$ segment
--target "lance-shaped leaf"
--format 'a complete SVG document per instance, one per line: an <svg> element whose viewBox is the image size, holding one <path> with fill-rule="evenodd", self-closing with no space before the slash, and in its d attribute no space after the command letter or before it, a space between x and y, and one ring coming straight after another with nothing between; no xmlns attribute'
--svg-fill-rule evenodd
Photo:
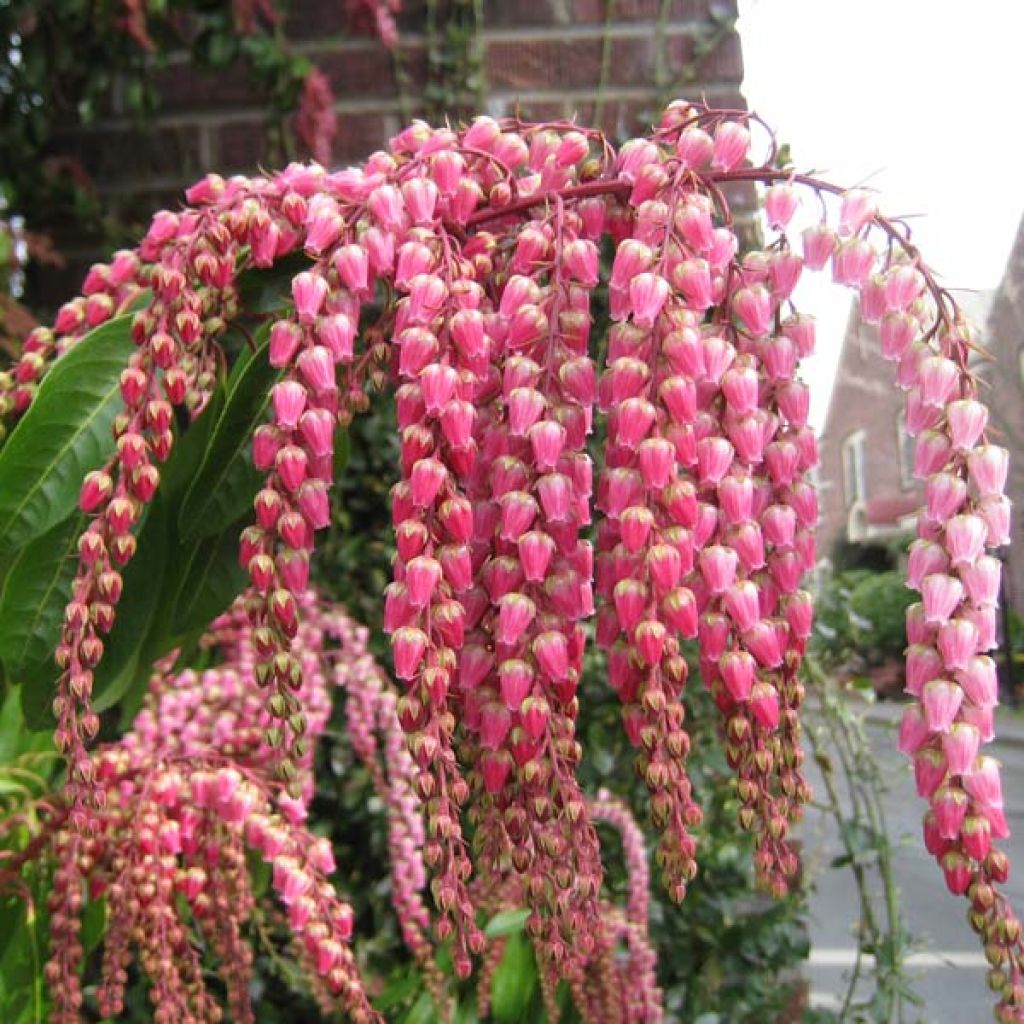
<svg viewBox="0 0 1024 1024"><path fill-rule="evenodd" d="M232 371L224 405L215 425L201 465L179 508L178 527L182 539L193 540L217 534L251 510L251 504L264 476L251 464L250 445L252 434L264 418L271 387L281 372L270 366L267 356L267 329L257 335L258 344L255 352L243 352Z"/></svg>
<svg viewBox="0 0 1024 1024"><path fill-rule="evenodd" d="M84 526L84 517L77 513L22 548L6 577L0 600L0 659L3 663L7 680L12 684L21 684L22 706L33 710L30 723L37 727L53 725L49 710L58 673L54 660L54 650L59 639L65 606L69 598L78 562L77 540Z"/></svg>
<svg viewBox="0 0 1024 1024"><path fill-rule="evenodd" d="M102 465L115 449L111 426L122 405L119 389L119 376L134 349L130 331L132 316L126 315L107 322L86 336L56 362L42 380L37 396L0 451L0 556L17 550L68 518L76 508L81 483L87 472Z"/></svg>

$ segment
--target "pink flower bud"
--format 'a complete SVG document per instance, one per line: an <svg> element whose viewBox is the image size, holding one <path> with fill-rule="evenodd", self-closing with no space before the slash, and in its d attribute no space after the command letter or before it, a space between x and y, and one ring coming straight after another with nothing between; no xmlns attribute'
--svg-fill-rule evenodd
<svg viewBox="0 0 1024 1024"><path fill-rule="evenodd" d="M298 508L303 517L312 529L316 530L325 528L330 525L330 509L329 498L326 485L322 480L305 480L299 488L297 499Z"/></svg>
<svg viewBox="0 0 1024 1024"><path fill-rule="evenodd" d="M751 696L756 676L756 664L754 659L747 651L728 651L718 659L718 669L725 687L733 701L740 703L747 701Z"/></svg>
<svg viewBox="0 0 1024 1024"><path fill-rule="evenodd" d="M302 338L302 331L297 325L289 321L276 321L271 328L269 336L269 361L272 367L280 368L289 364L297 351Z"/></svg>
<svg viewBox="0 0 1024 1024"><path fill-rule="evenodd" d="M929 477L926 487L926 508L929 518L938 523L946 522L958 513L967 499L967 485L960 477L948 472L942 472Z"/></svg>
<svg viewBox="0 0 1024 1024"><path fill-rule="evenodd" d="M422 370L436 358L439 346L437 337L428 330L418 327L412 327L402 331L398 338L400 348L399 365L399 372L406 377L418 377Z"/></svg>
<svg viewBox="0 0 1024 1024"><path fill-rule="evenodd" d="M969 770L963 774L962 783L970 796L981 805L988 807L1003 807L1003 799L1001 783L1000 763L993 758L984 755L977 758Z"/></svg>
<svg viewBox="0 0 1024 1024"><path fill-rule="evenodd" d="M980 743L979 730L972 725L962 722L955 722L947 733L942 736L942 748L946 758L949 772L954 775L963 775L970 771L976 759Z"/></svg>
<svg viewBox="0 0 1024 1024"><path fill-rule="evenodd" d="M403 290L408 289L410 282L420 275L429 273L435 269L435 260L434 255L430 248L421 242L413 241L408 241L399 248L397 255L397 261L394 282L396 287Z"/></svg>
<svg viewBox="0 0 1024 1024"><path fill-rule="evenodd" d="M519 659L510 659L503 662L499 667L499 679L501 694L506 707L510 711L518 711L529 694L533 683L534 673L528 663Z"/></svg>
<svg viewBox="0 0 1024 1024"><path fill-rule="evenodd" d="M481 709L480 724L481 743L486 750L497 750L503 744L511 726L511 718L508 708L496 702L489 702Z"/></svg>
<svg viewBox="0 0 1024 1024"><path fill-rule="evenodd" d="M907 706L902 716L900 726L897 746L900 751L908 756L913 757L928 739L930 734L928 726L918 705L913 704Z"/></svg>
<svg viewBox="0 0 1024 1024"><path fill-rule="evenodd" d="M277 431L271 425L263 425L254 432L253 439L253 461L256 468L262 471L269 470L273 465L281 444Z"/></svg>
<svg viewBox="0 0 1024 1024"><path fill-rule="evenodd" d="M573 278L588 287L594 287L598 281L598 250L594 242L586 239L576 239L566 244L563 250L563 261Z"/></svg>
<svg viewBox="0 0 1024 1024"><path fill-rule="evenodd" d="M351 363L354 353L355 325L351 317L343 313L336 313L323 318L318 325L318 335L323 344L329 351L335 363Z"/></svg>
<svg viewBox="0 0 1024 1024"><path fill-rule="evenodd" d="M705 548L701 551L699 561L701 574L711 593L716 595L724 593L731 585L735 579L738 562L738 557L734 551L721 545L714 545Z"/></svg>
<svg viewBox="0 0 1024 1024"><path fill-rule="evenodd" d="M908 314L900 312L889 312L881 319L880 336L881 351L884 358L891 361L900 361L908 350L919 332L918 325L915 319Z"/></svg>
<svg viewBox="0 0 1024 1024"><path fill-rule="evenodd" d="M758 588L752 581L742 580L733 583L723 594L723 606L735 624L739 632L743 633L752 628L759 621L760 611Z"/></svg>
<svg viewBox="0 0 1024 1024"><path fill-rule="evenodd" d="M953 447L959 451L968 451L974 448L985 429L988 419L988 410L983 404L972 399L965 399L952 402L945 408L950 437Z"/></svg>
<svg viewBox="0 0 1024 1024"><path fill-rule="evenodd" d="M618 245L609 280L610 284L618 288L628 288L633 278L646 271L654 263L654 254L648 246L634 239L626 239Z"/></svg>
<svg viewBox="0 0 1024 1024"><path fill-rule="evenodd" d="M926 479L933 474L937 473L944 469L948 463L951 447L945 433L932 430L927 430L919 436L915 446L914 459L914 475L919 479Z"/></svg>
<svg viewBox="0 0 1024 1024"><path fill-rule="evenodd" d="M833 278L837 284L858 288L862 287L869 278L875 262L876 254L870 243L863 238L853 237L840 242L832 258L832 266Z"/></svg>
<svg viewBox="0 0 1024 1024"><path fill-rule="evenodd" d="M770 293L761 284L740 288L734 295L732 301L732 309L745 328L757 337L770 332L772 325L772 302Z"/></svg>
<svg viewBox="0 0 1024 1024"><path fill-rule="evenodd" d="M984 861L991 849L991 826L986 818L979 816L967 816L964 821L960 834L960 846L966 855L976 861Z"/></svg>
<svg viewBox="0 0 1024 1024"><path fill-rule="evenodd" d="M538 531L531 531L521 535L517 543L519 555L526 581L537 583L544 581L556 547L554 540L548 534Z"/></svg>
<svg viewBox="0 0 1024 1024"><path fill-rule="evenodd" d="M1006 449L991 445L985 445L970 452L968 456L968 468L971 481L982 497L1001 495L1005 489L1010 455Z"/></svg>
<svg viewBox="0 0 1024 1024"><path fill-rule="evenodd" d="M770 228L780 231L784 231L799 207L800 203L799 195L796 189L792 184L786 182L772 185L766 190L764 204L767 221Z"/></svg>
<svg viewBox="0 0 1024 1024"><path fill-rule="evenodd" d="M430 224L434 218L434 213L438 197L438 187L431 178L419 177L407 180L402 186L402 193L406 207L414 222L419 225Z"/></svg>
<svg viewBox="0 0 1024 1024"><path fill-rule="evenodd" d="M959 572L960 578L972 603L980 608L993 608L999 603L999 594L1001 567L999 560L991 556L985 555L977 559L975 564L962 567Z"/></svg>
<svg viewBox="0 0 1024 1024"><path fill-rule="evenodd" d="M422 630L414 627L404 627L395 631L392 637L392 648L396 675L399 679L408 680L415 678L428 643L428 638Z"/></svg>
<svg viewBox="0 0 1024 1024"><path fill-rule="evenodd" d="M921 644L911 644L907 650L906 675L906 690L913 695L919 696L924 685L932 679L940 677L943 671L943 660L933 646Z"/></svg>
<svg viewBox="0 0 1024 1024"><path fill-rule="evenodd" d="M683 261L674 268L672 274L673 282L682 293L688 304L695 309L703 311L715 304L710 265L705 259L694 258Z"/></svg>
<svg viewBox="0 0 1024 1024"><path fill-rule="evenodd" d="M371 214L384 231L399 233L405 229L407 222L402 195L393 185L386 184L379 186L372 191L367 200L367 206Z"/></svg>
<svg viewBox="0 0 1024 1024"><path fill-rule="evenodd" d="M568 649L565 636L557 630L552 630L541 634L534 639L531 649L536 660L543 673L550 679L556 682L562 681L568 678L569 668L569 660Z"/></svg>
<svg viewBox="0 0 1024 1024"><path fill-rule="evenodd" d="M825 224L818 224L805 230L802 236L804 261L806 266L814 270L822 270L832 257L838 243L837 237L834 231Z"/></svg>
<svg viewBox="0 0 1024 1024"><path fill-rule="evenodd" d="M319 313L327 297L329 288L326 279L309 271L304 271L295 276L292 282L292 294L295 307L299 319L305 322L312 322Z"/></svg>
<svg viewBox="0 0 1024 1024"><path fill-rule="evenodd" d="M79 496L79 507L87 514L96 511L106 504L113 491L113 481L108 473L94 470L89 472L84 479Z"/></svg>
<svg viewBox="0 0 1024 1024"><path fill-rule="evenodd" d="M922 708L929 730L934 733L944 733L948 732L960 708L963 698L963 691L956 683L942 679L934 679L922 686Z"/></svg>
<svg viewBox="0 0 1024 1024"><path fill-rule="evenodd" d="M333 453L334 416L325 409L316 408L305 411L299 419L299 430L305 444L313 455L317 457L330 457Z"/></svg>
<svg viewBox="0 0 1024 1024"><path fill-rule="evenodd" d="M513 490L505 493L500 500L501 512L501 539L509 541L517 541L523 533L530 529L538 512L538 505L536 500L527 492Z"/></svg>
<svg viewBox="0 0 1024 1024"><path fill-rule="evenodd" d="M536 615L535 603L523 594L513 592L504 595L499 602L498 619L495 634L497 642L511 646L517 643Z"/></svg>
<svg viewBox="0 0 1024 1024"><path fill-rule="evenodd" d="M874 196L865 190L861 189L851 189L844 193L841 201L839 223L839 234L843 236L856 235L874 216L876 212L876 204Z"/></svg>
<svg viewBox="0 0 1024 1024"><path fill-rule="evenodd" d="M714 135L712 162L712 168L725 171L731 170L738 166L746 157L750 142L750 132L744 125L734 121L723 121L717 128Z"/></svg>
<svg viewBox="0 0 1024 1024"><path fill-rule="evenodd" d="M957 388L960 378L959 369L953 361L943 356L932 355L922 360L918 369L920 390L923 403L937 408L944 406Z"/></svg>
<svg viewBox="0 0 1024 1024"><path fill-rule="evenodd" d="M315 345L299 353L297 361L298 369L303 379L314 394L319 395L336 391L337 387L335 378L334 361L331 351L323 345Z"/></svg>
<svg viewBox="0 0 1024 1024"><path fill-rule="evenodd" d="M288 430L294 430L306 406L307 396L306 390L299 382L292 380L285 380L276 384L272 391L272 403L274 408L275 418L278 425Z"/></svg>
<svg viewBox="0 0 1024 1024"><path fill-rule="evenodd" d="M1010 543L1011 504L1008 498L1002 495L989 495L982 498L977 507L978 514L985 521L987 528L986 544L994 548Z"/></svg>
<svg viewBox="0 0 1024 1024"><path fill-rule="evenodd" d="M277 452L275 459L275 468L287 490L293 493L297 492L302 483L306 479L308 462L307 456L304 450L296 445L286 445Z"/></svg>
<svg viewBox="0 0 1024 1024"><path fill-rule="evenodd" d="M682 636L691 639L697 636L698 626L698 615L696 601L692 592L684 587L678 587L666 595L662 603L662 612L669 625Z"/></svg>
<svg viewBox="0 0 1024 1024"><path fill-rule="evenodd" d="M955 516L946 523L945 534L945 545L954 568L958 568L974 564L984 552L988 530L985 520L975 515L961 514Z"/></svg>
<svg viewBox="0 0 1024 1024"><path fill-rule="evenodd" d="M967 794L960 788L947 785L943 785L931 795L931 805L939 835L946 839L955 839L958 835L968 810L968 801Z"/></svg>
<svg viewBox="0 0 1024 1024"><path fill-rule="evenodd" d="M777 252L772 258L769 270L769 275L771 286L771 295L776 301L789 299L798 284L803 268L803 259L798 255L791 252Z"/></svg>
<svg viewBox="0 0 1024 1024"><path fill-rule="evenodd" d="M758 681L753 686L750 697L750 710L758 724L766 731L773 732L778 728L780 718L779 697L775 687L766 681Z"/></svg>
<svg viewBox="0 0 1024 1024"><path fill-rule="evenodd" d="M797 590L789 595L785 603L785 614L787 622L794 637L805 641L811 634L813 619L813 600L809 592Z"/></svg>
<svg viewBox="0 0 1024 1024"><path fill-rule="evenodd" d="M924 798L931 798L946 777L947 773L947 767L944 755L939 751L931 747L923 747L914 755L914 764L915 784L918 795Z"/></svg>
<svg viewBox="0 0 1024 1024"><path fill-rule="evenodd" d="M447 289L442 279L435 274L424 273L416 276L409 282L409 296L405 312L411 325L427 325L439 314L447 296Z"/></svg>
<svg viewBox="0 0 1024 1024"><path fill-rule="evenodd" d="M540 478L537 484L536 489L545 517L552 523L560 523L569 521L572 496L571 481L562 473L549 473Z"/></svg>
<svg viewBox="0 0 1024 1024"><path fill-rule="evenodd" d="M720 437L708 437L697 443L697 465L701 487L716 485L721 481L732 464L734 452L733 446L725 439Z"/></svg>
<svg viewBox="0 0 1024 1024"><path fill-rule="evenodd" d="M715 150L715 143L705 131L697 127L689 127L680 134L676 146L676 152L683 166L688 169L697 170L704 166L711 158Z"/></svg>
<svg viewBox="0 0 1024 1024"><path fill-rule="evenodd" d="M634 321L638 326L648 328L653 327L668 297L669 285L665 279L652 273L643 272L633 277L629 283L630 303Z"/></svg>
<svg viewBox="0 0 1024 1024"><path fill-rule="evenodd" d="M441 462L433 458L424 458L419 460L413 465L409 480L413 504L420 508L426 508L433 504L447 478L447 471Z"/></svg>

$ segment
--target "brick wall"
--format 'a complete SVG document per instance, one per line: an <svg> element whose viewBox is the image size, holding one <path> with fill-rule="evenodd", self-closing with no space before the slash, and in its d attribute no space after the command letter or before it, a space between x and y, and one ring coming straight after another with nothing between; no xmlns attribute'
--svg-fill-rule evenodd
<svg viewBox="0 0 1024 1024"><path fill-rule="evenodd" d="M1006 551L1006 583L1009 601L1019 614L1024 615L1024 223L1022 223L1001 284L994 297L984 341L993 359L982 371L990 389L983 396L991 410L990 440L1009 449L1011 455L1008 494L1013 503L1012 522L1012 544Z"/></svg>
<svg viewBox="0 0 1024 1024"><path fill-rule="evenodd" d="M893 366L882 358L877 329L859 323L859 315L853 314L845 336L825 427L820 443L821 463L819 474L821 521L819 540L819 556L831 557L837 543L846 537L849 518L848 496L844 493L843 442L858 432L863 432L863 477L866 511L870 511L875 522L868 524L868 531L880 539L886 531L895 532L902 515L922 499L921 487L904 480L900 469L898 424L904 401L903 393L893 386Z"/></svg>
<svg viewBox="0 0 1024 1024"><path fill-rule="evenodd" d="M141 131L113 105L109 114L88 130L69 128L57 139L61 148L78 156L98 187L105 204L122 220L143 222L154 208L179 201L181 188L207 170L250 172L273 161L265 111L249 88L244 70L209 76L192 69L181 56L155 75L162 106L151 128ZM485 111L495 116L519 112L526 118L578 117L582 122L592 122L605 32L606 0L484 0ZM286 33L294 48L314 61L327 74L338 99L339 129L333 156L339 164L359 161L398 130L404 121L390 54L374 39L352 37L346 27L343 0L292 0ZM705 98L713 104L745 107L739 92L742 70L739 39L733 27L737 0L673 0L666 9L663 57L668 93ZM663 9L663 0L615 0L608 26L613 46L601 127L619 139L643 130L658 115L659 99L655 78L658 21ZM400 26L402 60L409 77L405 108L410 115L418 115L426 72L423 0L404 0ZM66 295L80 279L81 259L93 256L94 242L64 236L61 241L74 260L55 291Z"/></svg>

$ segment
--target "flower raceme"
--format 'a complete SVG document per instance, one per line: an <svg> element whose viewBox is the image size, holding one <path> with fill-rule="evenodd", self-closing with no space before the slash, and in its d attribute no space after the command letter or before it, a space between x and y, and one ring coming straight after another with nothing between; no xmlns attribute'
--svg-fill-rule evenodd
<svg viewBox="0 0 1024 1024"><path fill-rule="evenodd" d="M269 361L282 372L253 441L253 462L266 477L241 542L255 674L266 695L278 785L299 799L309 717L297 644L315 535L330 523L333 430L367 407L371 391L394 384L401 474L391 493L397 557L383 612L402 692L394 708L407 740L408 802L422 808L438 937L452 937L456 971L464 975L483 946L473 893L519 886L549 991L561 976L579 993L610 940L600 902L602 874L593 813L576 780L581 674L591 616L660 836L657 861L670 894L681 899L697 868L700 813L686 769L687 644L695 640L700 678L720 709L726 755L735 773L739 824L755 836L757 875L768 890L784 892L798 865L787 838L809 795L802 772L800 667L811 631L812 600L800 582L816 561L817 498L809 477L819 461L799 365L815 348L814 320L793 308L792 293L804 271L829 269L836 283L854 289L907 398L907 429L918 437L914 468L927 490L908 573L922 600L907 613L909 707L899 736L929 807L924 837L953 891L966 894L989 959L1000 1019L1024 1020L1024 958L1018 921L999 889L1009 865L994 843L1007 833L997 765L980 751L993 734L995 605L1000 568L991 551L1008 541L1007 452L991 443L969 363L972 332L899 223L880 215L873 197L775 166L776 150L756 156L757 118L676 101L649 136L614 148L600 133L568 123L531 124L480 117L459 131L413 123L358 169L292 165L270 178L205 178L190 190L184 212L158 214L137 253L90 275L104 311L126 301L120 289L145 284L151 295L135 317L136 351L124 372L116 455L84 480L80 503L90 519L59 649L58 742L70 759L70 844L95 814L88 742L98 726L88 694L121 594L121 567L134 555L134 525L160 485L159 467L175 444L174 407L200 415L216 379L222 331L240 309L239 274L302 254L305 261L269 331ZM65 306L55 332L39 336L2 411L20 415L49 359L89 323L89 298ZM764 183L769 244L743 255L722 186ZM611 245L606 324L595 325L592 301L604 241ZM822 221L793 238L789 227L806 193L821 197ZM596 470L590 461L598 415L604 449Z"/></svg>

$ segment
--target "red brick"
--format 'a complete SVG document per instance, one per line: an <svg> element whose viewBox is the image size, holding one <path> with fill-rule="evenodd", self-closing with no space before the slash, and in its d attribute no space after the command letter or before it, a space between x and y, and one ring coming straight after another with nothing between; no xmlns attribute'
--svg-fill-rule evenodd
<svg viewBox="0 0 1024 1024"><path fill-rule="evenodd" d="M668 20L689 20L704 19L708 17L709 7L713 6L717 16L728 17L735 13L734 0L723 3L712 0L674 0L668 13ZM615 0L613 11L613 21L658 21L662 6L661 0ZM605 22L606 0L572 0L572 20L577 23L588 22Z"/></svg>
<svg viewBox="0 0 1024 1024"><path fill-rule="evenodd" d="M137 131L130 128L82 130L64 135L55 135L53 149L75 155L93 180L108 183L180 175L184 182L199 174L200 158L199 129L197 125L184 124L171 127L150 126L144 131Z"/></svg>
<svg viewBox="0 0 1024 1024"><path fill-rule="evenodd" d="M153 85L160 97L162 112L176 112L201 109L213 103L219 108L249 106L256 100L256 91L248 67L236 66L217 73L201 71L188 64L165 67L153 76Z"/></svg>
<svg viewBox="0 0 1024 1024"><path fill-rule="evenodd" d="M216 157L219 169L225 172L250 172L268 161L268 144L266 126L258 121L237 121L222 123L213 133L217 148Z"/></svg>
<svg viewBox="0 0 1024 1024"><path fill-rule="evenodd" d="M336 161L350 163L361 162L373 151L386 146L389 137L400 129L399 119L397 110L389 115L375 114L340 113L338 117L338 132L334 141L333 156Z"/></svg>

